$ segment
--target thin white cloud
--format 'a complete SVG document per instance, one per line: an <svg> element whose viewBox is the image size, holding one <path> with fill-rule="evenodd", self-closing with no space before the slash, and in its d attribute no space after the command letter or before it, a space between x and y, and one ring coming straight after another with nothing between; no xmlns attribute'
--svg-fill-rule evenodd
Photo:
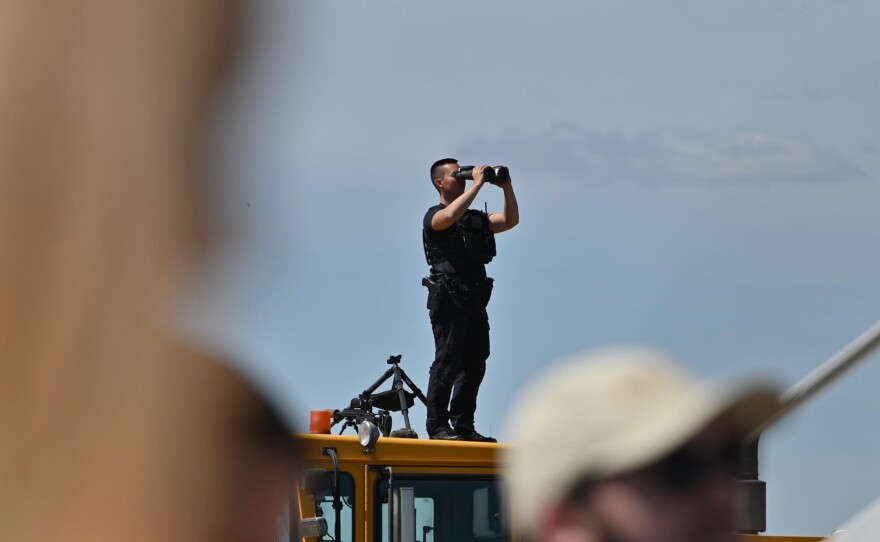
<svg viewBox="0 0 880 542"><path fill-rule="evenodd" d="M761 132L743 132L730 134L722 138L698 137L686 134L661 133L630 136L597 131L571 124L554 126L540 133L507 132L493 137L472 137L462 141L458 148L459 156L489 156L502 158L524 170L547 173L583 182L608 182L622 179L650 183L691 182L811 182L838 182L862 179L870 177L857 163L836 152L810 143Z"/></svg>

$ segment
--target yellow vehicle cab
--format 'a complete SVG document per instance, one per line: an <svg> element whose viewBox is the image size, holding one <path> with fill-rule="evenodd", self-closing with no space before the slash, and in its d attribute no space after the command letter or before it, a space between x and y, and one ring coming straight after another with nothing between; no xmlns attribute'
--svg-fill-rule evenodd
<svg viewBox="0 0 880 542"><path fill-rule="evenodd" d="M297 436L307 467L296 499L292 500L291 519L299 519L300 531L290 539L301 537L307 541L322 539L350 542L439 542L453 540L459 542L518 542L522 540L514 518L509 517L504 500L504 478L499 456L507 444L498 444L383 437L372 443L353 435L303 434ZM743 541L778 542L814 542L823 538L756 535L742 535ZM334 476L337 481L338 500L333 494Z"/></svg>
<svg viewBox="0 0 880 542"><path fill-rule="evenodd" d="M308 469L303 479L317 480L311 488L301 483L298 502L290 515L298 516L306 527L319 518L325 519L328 538L336 539L335 532L339 528L339 540L356 542L416 540L426 542L446 540L500 542L516 539L516 533L508 528L502 500L502 480L498 454L504 445L496 444L397 438L381 438L371 453L367 453L358 437L342 435L298 435ZM322 483L321 470L330 481L335 474L334 453L338 462L338 489L341 509L335 511L332 484Z"/></svg>

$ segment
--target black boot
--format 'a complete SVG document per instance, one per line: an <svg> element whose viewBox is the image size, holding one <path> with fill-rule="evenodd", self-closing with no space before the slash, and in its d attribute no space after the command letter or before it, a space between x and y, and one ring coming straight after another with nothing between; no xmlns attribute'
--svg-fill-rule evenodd
<svg viewBox="0 0 880 542"><path fill-rule="evenodd" d="M439 430L429 436L430 439L437 440L451 440L456 441L463 440L462 437L457 434L447 427L441 427Z"/></svg>
<svg viewBox="0 0 880 542"><path fill-rule="evenodd" d="M456 433L460 438L462 440L474 442L482 442L495 443L498 441L494 438L484 436L474 430L456 430Z"/></svg>

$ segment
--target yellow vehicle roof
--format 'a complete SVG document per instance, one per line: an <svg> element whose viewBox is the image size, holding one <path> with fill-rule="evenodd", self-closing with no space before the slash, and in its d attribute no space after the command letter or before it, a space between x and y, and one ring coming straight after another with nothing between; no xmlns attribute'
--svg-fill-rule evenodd
<svg viewBox="0 0 880 542"><path fill-rule="evenodd" d="M509 446L505 444L439 440L381 437L375 447L375 453L365 454L357 437L353 435L298 434L294 436L301 447L305 459L326 461L327 457L322 452L323 448L331 447L336 448L340 461L373 464L382 464L438 466L486 466L501 467L501 452Z"/></svg>

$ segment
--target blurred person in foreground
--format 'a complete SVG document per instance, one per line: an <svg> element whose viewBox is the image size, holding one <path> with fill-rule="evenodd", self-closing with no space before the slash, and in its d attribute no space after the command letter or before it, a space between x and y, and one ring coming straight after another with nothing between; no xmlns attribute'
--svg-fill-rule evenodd
<svg viewBox="0 0 880 542"><path fill-rule="evenodd" d="M747 435L780 408L776 389L760 383L717 389L702 385L664 354L649 349L622 348L599 351L555 368L530 390L510 420L509 430L517 437L508 456L514 517L534 542L727 542L735 540L736 479L740 447Z"/></svg>
<svg viewBox="0 0 880 542"><path fill-rule="evenodd" d="M22 542L69 541L271 541L294 471L288 431L274 400L238 365L245 358L191 331L172 330L171 324L184 272L201 266L214 251L205 227L202 161L207 114L237 44L238 3L224 0L136 0L38 3L19 0L0 6L0 228L0 540Z"/></svg>

